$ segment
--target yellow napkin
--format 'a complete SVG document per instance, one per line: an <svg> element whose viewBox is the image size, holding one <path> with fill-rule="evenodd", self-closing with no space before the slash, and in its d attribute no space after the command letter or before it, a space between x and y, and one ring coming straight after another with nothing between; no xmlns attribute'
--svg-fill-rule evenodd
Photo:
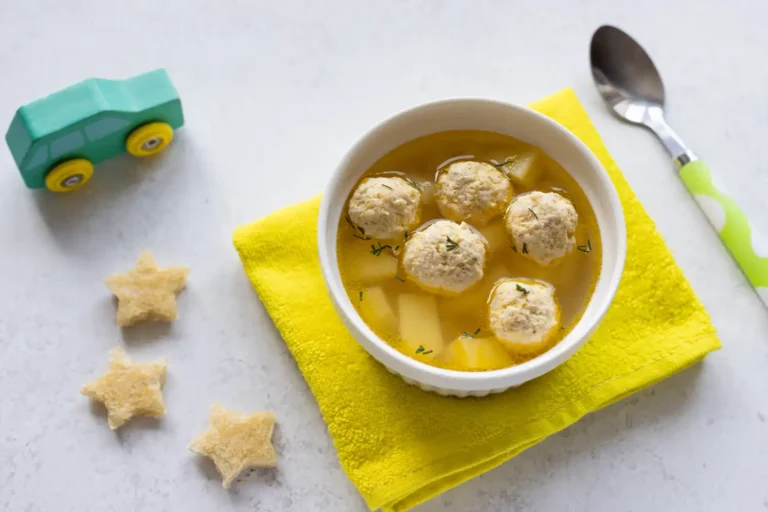
<svg viewBox="0 0 768 512"><path fill-rule="evenodd" d="M318 403L338 451L340 463L371 509L403 511L498 465L586 415L693 364L720 345L710 320L649 218L608 153L572 90L565 90L534 104L533 108L558 121L584 141L606 167L620 195L626 218L628 238L626 269L614 303L593 338L567 362L546 375L507 392L483 398L446 398L412 387L388 372L361 348L338 320L324 286L317 254L316 231L319 197L280 211L235 231L234 240L247 274L297 362Z"/></svg>

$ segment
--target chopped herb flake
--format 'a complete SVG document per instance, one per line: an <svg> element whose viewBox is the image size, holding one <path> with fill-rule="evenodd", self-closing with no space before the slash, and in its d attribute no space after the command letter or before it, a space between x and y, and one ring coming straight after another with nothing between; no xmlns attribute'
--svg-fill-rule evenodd
<svg viewBox="0 0 768 512"><path fill-rule="evenodd" d="M380 256L383 251L388 248L393 248L389 245L382 245L380 242L376 248L374 245L371 245L371 249L373 249L369 252L375 256Z"/></svg>
<svg viewBox="0 0 768 512"><path fill-rule="evenodd" d="M415 352L417 354L421 353L425 351L424 347L421 345L419 345Z"/></svg>
<svg viewBox="0 0 768 512"><path fill-rule="evenodd" d="M527 245L526 243L523 244L522 253L524 254L528 254Z"/></svg>
<svg viewBox="0 0 768 512"><path fill-rule="evenodd" d="M525 295L529 294L530 292L530 291L519 284L516 284L516 290L523 293Z"/></svg>
<svg viewBox="0 0 768 512"><path fill-rule="evenodd" d="M517 245L512 245L511 247L513 251L513 252L517 253L518 252L516 246Z"/></svg>
<svg viewBox="0 0 768 512"><path fill-rule="evenodd" d="M477 328L474 332L473 334L476 335L480 333L481 329L479 328Z"/></svg>
<svg viewBox="0 0 768 512"><path fill-rule="evenodd" d="M406 231L404 234L404 241L407 241L410 235L409 236L409 232Z"/></svg>
<svg viewBox="0 0 768 512"><path fill-rule="evenodd" d="M433 352L433 350L427 350L429 351L425 351L424 350L423 355L427 355Z"/></svg>
<svg viewBox="0 0 768 512"><path fill-rule="evenodd" d="M393 250L395 251L399 250L400 246L398 245L396 246L395 246Z"/></svg>
<svg viewBox="0 0 768 512"><path fill-rule="evenodd" d="M353 232L353 236L362 240L370 240L370 237L365 236L365 232L364 228L355 225L352 221L348 213L347 215L346 213L345 218L346 222L351 226L353 230L357 230L364 236L360 236L354 233Z"/></svg>
<svg viewBox="0 0 768 512"><path fill-rule="evenodd" d="M394 190L391 187L385 184L382 184L382 186L390 190Z"/></svg>
<svg viewBox="0 0 768 512"><path fill-rule="evenodd" d="M587 243L587 245L581 246L577 246L577 249L585 253L589 253L592 249L590 240L588 238Z"/></svg>
<svg viewBox="0 0 768 512"><path fill-rule="evenodd" d="M492 163L493 166L498 167L502 167L515 161L517 157L515 156L511 156L513 157L508 157L501 163Z"/></svg>
<svg viewBox="0 0 768 512"><path fill-rule="evenodd" d="M538 217L536 213L530 208L527 209L532 213L534 217L538 220Z"/></svg>
<svg viewBox="0 0 768 512"><path fill-rule="evenodd" d="M359 293L359 300L362 301L363 299L363 293L362 289Z"/></svg>
<svg viewBox="0 0 768 512"><path fill-rule="evenodd" d="M421 191L421 189L420 185L409 178L406 178L407 183L415 189L419 191Z"/></svg>
<svg viewBox="0 0 768 512"><path fill-rule="evenodd" d="M403 277L399 276L396 275L395 278L396 279L404 284L405 280Z"/></svg>
<svg viewBox="0 0 768 512"><path fill-rule="evenodd" d="M448 251L452 251L458 248L459 244L451 239L449 238L451 237L446 236L447 241L446 244L446 250Z"/></svg>

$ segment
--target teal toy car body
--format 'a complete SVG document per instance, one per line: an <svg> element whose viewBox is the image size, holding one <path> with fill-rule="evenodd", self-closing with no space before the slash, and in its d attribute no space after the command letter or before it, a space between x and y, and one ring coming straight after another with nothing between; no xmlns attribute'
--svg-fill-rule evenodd
<svg viewBox="0 0 768 512"><path fill-rule="evenodd" d="M93 173L93 165L126 151L138 157L150 156L162 151L173 138L173 131L182 126L184 121L180 99L165 70L160 69L124 80L89 79L26 105L17 110L6 135L7 144L27 186L34 189L46 187L58 192L75 190L87 182Z"/></svg>

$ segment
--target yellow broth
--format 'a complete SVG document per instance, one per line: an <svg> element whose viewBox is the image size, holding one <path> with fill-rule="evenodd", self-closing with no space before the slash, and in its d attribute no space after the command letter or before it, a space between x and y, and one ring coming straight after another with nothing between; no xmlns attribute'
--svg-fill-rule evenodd
<svg viewBox="0 0 768 512"><path fill-rule="evenodd" d="M407 279L399 261L404 240L381 241L368 239L343 216L340 220L337 243L339 268L346 292L363 319L378 336L409 357L436 366L467 371L487 370L521 363L537 356L561 340L578 321L587 305L595 287L602 259L600 235L594 212L581 188L562 166L538 149L512 137L486 131L446 131L418 138L399 146L376 162L360 179L397 173L417 183L434 182L438 170L451 160L468 159L496 164L533 150L537 151L537 178L526 186L512 180L514 195L533 190L558 192L572 202L579 216L575 237L577 247L563 258L545 267L521 255L521 248L514 247L500 216L484 227L477 227L498 250L487 254L484 279L456 297L444 297L429 294ZM555 287L555 296L561 308L562 325L556 337L537 353L498 355L497 344L488 326L488 298L494 284L502 277L536 279L546 281ZM430 327L410 324L430 324L432 304L436 304L442 343L404 340L400 330L408 330L411 334ZM422 205L420 223L442 218L435 202ZM478 357L469 357L464 353L477 345L486 346ZM453 342L459 340L481 339L460 347ZM381 244L391 244L392 249L373 250Z"/></svg>

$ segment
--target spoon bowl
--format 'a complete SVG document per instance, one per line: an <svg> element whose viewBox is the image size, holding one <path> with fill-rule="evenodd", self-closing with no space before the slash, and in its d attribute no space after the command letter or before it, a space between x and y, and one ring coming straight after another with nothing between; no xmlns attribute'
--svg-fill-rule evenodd
<svg viewBox="0 0 768 512"><path fill-rule="evenodd" d="M599 92L614 113L622 119L637 124L647 124L647 109L652 108L664 109L664 87L660 76L652 60L640 45L627 34L616 27L606 25L599 28L593 35L590 47L590 60L592 73Z"/></svg>
<svg viewBox="0 0 768 512"><path fill-rule="evenodd" d="M612 112L621 119L631 123L645 126L654 132L680 166L695 158L666 122L664 115L664 87L659 73L652 60L641 46L627 34L616 27L606 25L600 27L593 35L590 47L590 59L592 74L599 93Z"/></svg>

